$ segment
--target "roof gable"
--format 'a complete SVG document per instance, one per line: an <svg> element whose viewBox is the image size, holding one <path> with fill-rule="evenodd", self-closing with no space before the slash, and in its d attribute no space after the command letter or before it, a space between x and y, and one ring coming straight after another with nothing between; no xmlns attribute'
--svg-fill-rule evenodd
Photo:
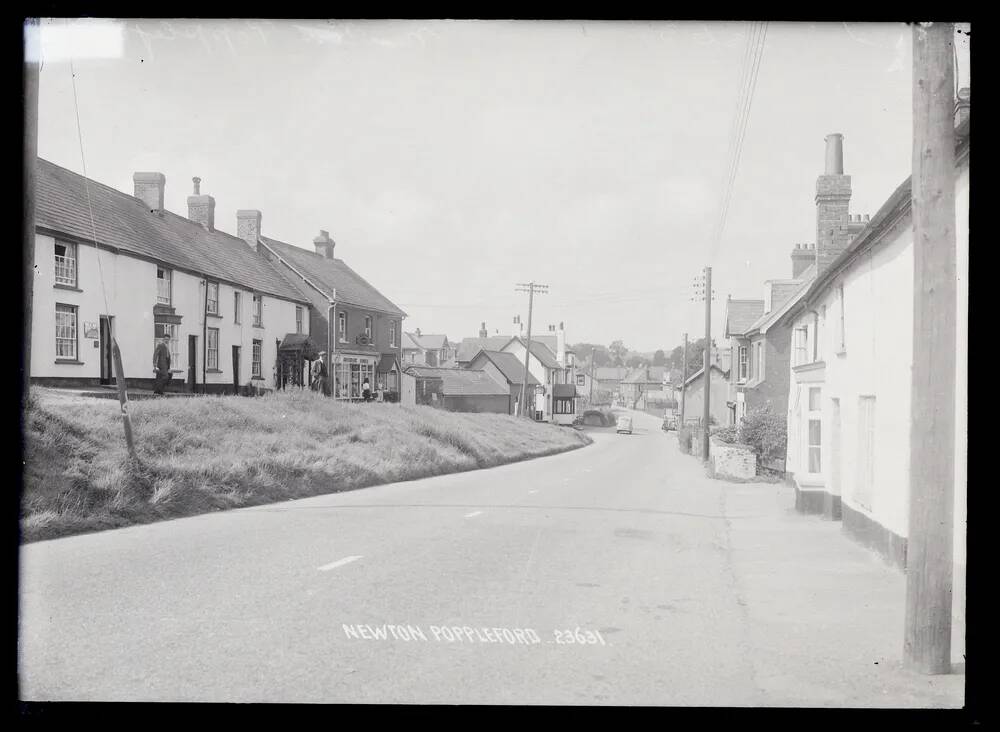
<svg viewBox="0 0 1000 732"><path fill-rule="evenodd" d="M530 352L544 367L552 369L561 368L554 353L543 343L532 338L530 344ZM516 336L509 339L501 350L504 351L512 344L516 342L524 347L526 343L519 337Z"/></svg>
<svg viewBox="0 0 1000 732"><path fill-rule="evenodd" d="M506 384L502 384L495 378L483 370L418 366L408 366L405 371L421 378L440 378L442 382L442 393L446 396L509 396L509 389Z"/></svg>
<svg viewBox="0 0 1000 732"><path fill-rule="evenodd" d="M764 300L739 300L729 299L726 306L725 325L725 337L743 335L764 312Z"/></svg>
<svg viewBox="0 0 1000 732"><path fill-rule="evenodd" d="M511 384L523 384L525 371L523 363L513 354L508 352L490 351L483 349L470 361L475 364L481 357L491 362ZM528 386L536 385L540 383L529 371L527 375L527 382Z"/></svg>
<svg viewBox="0 0 1000 732"><path fill-rule="evenodd" d="M329 298L335 294L337 302L399 316L406 314L340 259L331 259L311 251L268 237L260 236L261 241L302 274L321 288Z"/></svg>
<svg viewBox="0 0 1000 732"><path fill-rule="evenodd" d="M498 351L510 341L510 336L488 336L484 338L474 337L469 337L463 338L458 348L457 361L462 362L468 362L482 349L494 351Z"/></svg>

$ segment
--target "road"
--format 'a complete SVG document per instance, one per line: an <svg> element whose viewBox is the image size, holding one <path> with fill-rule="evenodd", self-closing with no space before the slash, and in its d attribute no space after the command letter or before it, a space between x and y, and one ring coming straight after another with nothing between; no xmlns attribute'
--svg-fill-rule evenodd
<svg viewBox="0 0 1000 732"><path fill-rule="evenodd" d="M731 527L754 519L746 509L726 505L725 482L692 479L698 461L677 451L675 438L660 431L658 419L636 412L633 436L595 430L593 445L562 455L496 468L26 545L22 550L19 676L21 699L35 700L686 705L834 704L845 698L819 688L792 697L761 679L757 638L731 552Z"/></svg>

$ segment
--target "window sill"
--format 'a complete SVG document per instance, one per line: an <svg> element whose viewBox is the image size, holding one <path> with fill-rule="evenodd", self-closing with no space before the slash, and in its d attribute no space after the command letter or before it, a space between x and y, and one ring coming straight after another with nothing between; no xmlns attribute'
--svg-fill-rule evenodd
<svg viewBox="0 0 1000 732"><path fill-rule="evenodd" d="M839 357L845 357L847 353L846 349L841 349L835 351L835 355Z"/></svg>
<svg viewBox="0 0 1000 732"><path fill-rule="evenodd" d="M53 362L56 364L69 365L85 365L85 362L80 361L75 359L57 359Z"/></svg>
<svg viewBox="0 0 1000 732"><path fill-rule="evenodd" d="M207 317L222 320L223 316L222 315L217 313L207 312L206 315Z"/></svg>
<svg viewBox="0 0 1000 732"><path fill-rule="evenodd" d="M84 291L77 287L72 285L68 285L60 283L56 283L52 286L56 289L82 293Z"/></svg>
<svg viewBox="0 0 1000 732"><path fill-rule="evenodd" d="M223 371L219 369L210 369L212 368L204 370L207 373L215 374L219 374L223 373Z"/></svg>
<svg viewBox="0 0 1000 732"><path fill-rule="evenodd" d="M254 323L252 327L260 329L263 329L264 327L262 323Z"/></svg>

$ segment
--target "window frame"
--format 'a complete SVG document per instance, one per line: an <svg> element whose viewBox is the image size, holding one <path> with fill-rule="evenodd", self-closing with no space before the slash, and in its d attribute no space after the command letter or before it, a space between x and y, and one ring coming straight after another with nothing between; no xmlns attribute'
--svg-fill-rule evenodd
<svg viewBox="0 0 1000 732"><path fill-rule="evenodd" d="M823 430L822 421L822 397L823 387L811 384L805 384L806 393L803 426L804 424L803 446L804 450L803 459L804 473L811 476L821 476L823 469L823 453L822 436ZM817 439L814 443L812 425L817 425ZM816 455L816 470L813 470L813 455Z"/></svg>
<svg viewBox="0 0 1000 732"><path fill-rule="evenodd" d="M365 337L371 341L373 332L373 319L371 315L366 315L364 321L364 333Z"/></svg>
<svg viewBox="0 0 1000 732"><path fill-rule="evenodd" d="M251 379L259 380L263 378L262 373L262 339L252 339Z"/></svg>
<svg viewBox="0 0 1000 732"><path fill-rule="evenodd" d="M219 370L219 361L220 337L219 328L214 328L208 327L206 330L206 369L215 371ZM212 347L213 337L214 333L215 348ZM213 360L213 351L214 353L214 363Z"/></svg>
<svg viewBox="0 0 1000 732"><path fill-rule="evenodd" d="M743 345L738 346L738 360L737 379L738 383L746 383L749 378L749 355L747 346Z"/></svg>
<svg viewBox="0 0 1000 732"><path fill-rule="evenodd" d="M159 329L165 329L170 335L170 349L172 370L176 370L180 363L179 342L179 325L177 324L154 321L154 348L159 343L164 331Z"/></svg>
<svg viewBox="0 0 1000 732"><path fill-rule="evenodd" d="M79 246L74 242L69 242L57 239L54 243L53 276L54 284L61 287L77 288L79 279ZM59 272L61 267L65 270L67 262L71 262L73 277L71 282L60 278ZM60 255L56 252L55 247L63 246L66 254ZM68 255L72 251L72 256Z"/></svg>
<svg viewBox="0 0 1000 732"><path fill-rule="evenodd" d="M338 343L347 343L347 313L343 311L337 312Z"/></svg>
<svg viewBox="0 0 1000 732"><path fill-rule="evenodd" d="M793 329L793 365L798 366L807 363L808 353L808 327L800 326Z"/></svg>
<svg viewBox="0 0 1000 732"><path fill-rule="evenodd" d="M157 285L156 304L172 307L172 289L173 279L172 275L173 271L165 266L157 265ZM164 301L160 291L162 282L166 282L166 300ZM164 273L165 277L160 277L160 273Z"/></svg>
<svg viewBox="0 0 1000 732"><path fill-rule="evenodd" d="M254 293L252 302L253 314L252 312L253 327L263 328L263 295Z"/></svg>
<svg viewBox="0 0 1000 732"><path fill-rule="evenodd" d="M396 338L397 328L395 320L390 321L389 328L389 347L396 347Z"/></svg>
<svg viewBox="0 0 1000 732"><path fill-rule="evenodd" d="M238 290L234 290L234 324L242 324L241 316L242 304L242 291Z"/></svg>
<svg viewBox="0 0 1000 732"><path fill-rule="evenodd" d="M55 305L55 349L57 362L78 362L80 353L79 348L79 306L66 303L61 303L57 302ZM59 319L60 312L72 314L72 338L64 337L60 338L60 327L65 328L65 324L60 326ZM60 342L65 343L71 343L73 348L73 355L60 355Z"/></svg>
<svg viewBox="0 0 1000 732"><path fill-rule="evenodd" d="M206 286L207 290L205 310L208 315L220 315L220 310L219 295L220 289L219 282L215 281L207 281ZM215 300L212 299L211 294L213 286L215 290ZM214 311L211 307L214 301Z"/></svg>
<svg viewBox="0 0 1000 732"><path fill-rule="evenodd" d="M296 305L295 308L296 334L303 334L303 309L301 305Z"/></svg>

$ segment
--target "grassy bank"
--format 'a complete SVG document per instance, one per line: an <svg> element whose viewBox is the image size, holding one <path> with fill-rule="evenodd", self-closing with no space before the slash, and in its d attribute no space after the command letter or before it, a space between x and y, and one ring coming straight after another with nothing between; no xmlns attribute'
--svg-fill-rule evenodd
<svg viewBox="0 0 1000 732"><path fill-rule="evenodd" d="M403 407L391 404L340 404L307 391L252 398L222 396L130 402L130 410L139 456L138 467L128 461L118 400L95 399L34 387L25 421L26 448L21 518L23 542L333 492L486 467L573 449L591 441L579 431L496 414L449 413L427 407Z"/></svg>

